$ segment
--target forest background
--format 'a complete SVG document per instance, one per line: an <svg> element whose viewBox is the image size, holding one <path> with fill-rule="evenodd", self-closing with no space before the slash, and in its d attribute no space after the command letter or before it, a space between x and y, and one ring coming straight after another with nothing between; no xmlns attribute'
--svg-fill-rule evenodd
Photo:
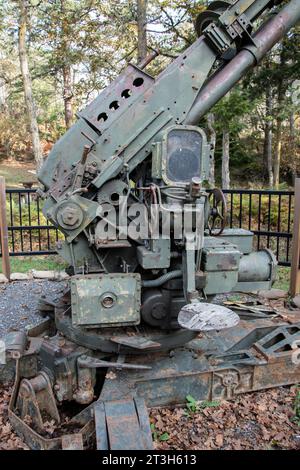
<svg viewBox="0 0 300 470"><path fill-rule="evenodd" d="M196 39L194 24L197 14L209 7L210 0L172 0L0 0L0 174L9 168L26 166L30 161L38 168L55 142L76 120L76 113L99 94L101 90L122 71L128 62L138 63L153 49L160 51L160 55L148 66L147 71L155 76ZM300 115L298 98L300 86L300 27L298 26L279 44L268 55L253 71L206 115L199 125L205 128L214 151L214 162L210 177L212 184L217 184L226 189L232 187L263 188L285 188L293 185L295 175L300 174Z"/></svg>

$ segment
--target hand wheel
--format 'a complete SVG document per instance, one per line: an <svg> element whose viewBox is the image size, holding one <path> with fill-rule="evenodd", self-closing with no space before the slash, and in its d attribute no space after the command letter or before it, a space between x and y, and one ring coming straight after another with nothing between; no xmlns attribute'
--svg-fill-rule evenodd
<svg viewBox="0 0 300 470"><path fill-rule="evenodd" d="M226 225L227 215L227 206L226 199L223 192L219 188L214 188L209 196L209 202L211 207L210 212L207 223L210 235L217 236L221 235Z"/></svg>

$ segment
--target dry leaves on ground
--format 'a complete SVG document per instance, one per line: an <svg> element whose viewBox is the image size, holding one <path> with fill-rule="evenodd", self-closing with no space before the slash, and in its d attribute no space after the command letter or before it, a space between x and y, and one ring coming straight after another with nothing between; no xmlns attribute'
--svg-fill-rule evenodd
<svg viewBox="0 0 300 470"><path fill-rule="evenodd" d="M152 429L156 431L155 435L156 439L155 444L156 449L202 450L231 449L235 450L258 449L300 449L300 426L293 421L294 413L294 405L297 387L293 386L242 395L238 397L233 401L226 401L217 406L204 408L195 413L188 416L183 408L167 409L153 409L151 413ZM168 436L168 439L160 440L161 435Z"/></svg>
<svg viewBox="0 0 300 470"><path fill-rule="evenodd" d="M8 420L8 407L9 401L11 394L11 389L6 389L0 388L0 450L28 450L27 445L14 433Z"/></svg>
<svg viewBox="0 0 300 470"><path fill-rule="evenodd" d="M297 423L293 422L295 397L297 392L297 387L293 386L242 395L231 401L225 401L218 405L201 409L188 417L186 408L176 408L172 410L166 408L152 409L150 413L153 433L155 437L155 448L163 450L171 449L188 450L213 450L222 449L226 450L267 449L277 448L286 449L300 449L300 427ZM8 420L8 406L11 390L0 388L0 450L8 450L29 449L22 440L14 433Z"/></svg>

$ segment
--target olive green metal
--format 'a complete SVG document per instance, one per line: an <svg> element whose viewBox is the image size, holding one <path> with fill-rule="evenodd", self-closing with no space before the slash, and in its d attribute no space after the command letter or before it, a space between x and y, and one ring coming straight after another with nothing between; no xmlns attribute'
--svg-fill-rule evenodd
<svg viewBox="0 0 300 470"><path fill-rule="evenodd" d="M74 276L71 281L72 322L74 326L96 326L107 327L125 325L135 325L140 323L140 303L141 283L139 274L115 274L111 275L107 274L99 275Z"/></svg>
<svg viewBox="0 0 300 470"><path fill-rule="evenodd" d="M131 65L90 105L79 116L79 120L54 147L40 173L39 178L46 188L50 188L58 163L71 166L75 162L81 160L82 150L87 143L86 135L90 135L95 142L87 157L87 161L94 160L102 166L106 166L104 162L113 157L120 157L132 170L150 154L158 133L174 124L195 122L195 118L186 120L187 112L194 107L195 101L199 102L199 93L218 55L207 38L203 35L182 54L155 80L143 71ZM255 51L256 57L262 56L296 23L300 13L296 1L292 0L284 10L284 20L274 24L274 29L278 27L278 31L273 32L272 28L266 26L255 37L255 42L259 45ZM229 17L237 14L235 5L225 14ZM239 1L241 11L250 3L246 0ZM260 4L259 11L264 9L263 3L253 0L251 4ZM106 176L98 179L96 185L104 184ZM258 13L252 13L250 9L249 23ZM247 68L254 64L248 58ZM231 77L237 74L232 67ZM235 42L236 36L230 42ZM267 27L266 34L262 33ZM266 40L265 35L271 36Z"/></svg>
<svg viewBox="0 0 300 470"><path fill-rule="evenodd" d="M271 286L275 263L273 259L265 265L266 253L252 254L252 233L224 231L226 215L226 199L216 187L210 198L205 189L209 174L210 150L204 131L195 126L199 120L300 19L300 5L298 0L291 0L255 33L254 21L282 1L263 0L212 1L208 10L201 14L197 21L200 37L175 60L155 79L144 70L131 64L90 104L78 114L78 121L54 146L39 174L39 180L44 186L43 194L46 199L43 211L47 218L64 233L66 239L57 250L71 265L70 273L83 275L82 279L72 280L72 327L125 325L139 323L144 298L146 307L143 318L152 327L155 315L161 317L160 328L176 328L176 312L184 302L199 301L205 295L226 292L239 288L252 290L251 282L258 286ZM103 206L108 202L115 210L116 216L123 213L119 202L123 198L129 208L142 201L147 209L146 218L151 216L150 205L155 203L162 211L159 217L159 237L154 238L150 229L149 235L134 238L128 229L124 237L116 219L110 220ZM185 228L181 228L181 238L175 237L175 226L181 216L171 215L169 240L163 237L163 226L171 211L168 204L181 210L189 206L191 214L201 211L202 218L191 226L192 233L186 233ZM210 220L217 213L222 221L218 231L213 231ZM127 212L123 227L127 228L134 218ZM222 237L207 237L203 247L203 239L207 227L211 233ZM167 277L172 272L182 272L181 278ZM112 282L112 295L102 298L110 291L107 285ZM257 272L247 268L252 259ZM223 216L216 204L223 205ZM87 278L94 272L95 279ZM158 284L166 277L165 284ZM150 290L154 284L155 292Z"/></svg>
<svg viewBox="0 0 300 470"><path fill-rule="evenodd" d="M152 149L152 177L163 181L167 185L178 182L171 179L167 172L167 163L169 152L168 145L173 131L180 132L189 132L194 135L194 139L201 142L200 149L200 169L198 177L203 181L207 180L209 176L209 162L210 146L207 142L207 138L205 132L200 128L193 126L171 126L160 135L160 140L154 143Z"/></svg>
<svg viewBox="0 0 300 470"><path fill-rule="evenodd" d="M274 386L300 382L293 349L300 330L299 325L279 324L260 311L236 328L212 332L206 337L178 324L178 313L184 309L200 313L202 299L219 293L270 288L276 274L276 259L269 250L252 252L253 233L247 231L223 230L226 217L226 197L216 187L209 195L205 188L208 175L210 150L203 130L193 126L300 19L300 0L290 0L282 10L256 33L252 34L254 20L282 0L217 0L197 19L197 28L201 36L155 79L140 68L131 65L89 105L78 114L78 121L55 145L39 174L39 180L45 187L38 193L45 197L44 214L67 236L57 249L70 264L70 290L53 307L55 335L25 345L22 337L14 337L12 352L26 361L17 361L15 386L9 408L9 416L15 430L25 436L31 448L83 448L96 430L97 449L151 449L151 434L145 406L179 404L191 393L197 400L230 399L237 394ZM159 236L122 237L120 226L110 220L106 228L117 228L115 233L103 239L102 223L107 219L103 206L109 203L112 210L122 214L121 197L131 207L137 202L144 202L150 218L153 203L160 207ZM42 410L59 423L60 417L54 398L61 404L66 401L89 406L68 422L79 430L77 434L47 439L37 434L36 427L43 432ZM175 237L175 227L180 215L172 215L169 240L162 238L164 223L169 213L168 203L192 217L192 224ZM214 231L209 221L218 214L222 227ZM110 366L105 382L99 371ZM124 220L127 226L133 221L129 212ZM103 387L98 402L93 403L94 396ZM39 425L30 428L29 422ZM200 212L200 220L193 218Z"/></svg>
<svg viewBox="0 0 300 470"><path fill-rule="evenodd" d="M158 239L150 240L150 246L148 247L141 246L137 248L137 255L139 263L144 269L161 269L170 267L171 254L170 249L170 239L164 239L160 238Z"/></svg>
<svg viewBox="0 0 300 470"><path fill-rule="evenodd" d="M254 235L251 231L243 229L224 229L221 235L222 240L226 240L237 247L242 254L248 254L252 252L253 248L253 241Z"/></svg>
<svg viewBox="0 0 300 470"><path fill-rule="evenodd" d="M194 124L198 123L201 117L207 112L247 73L249 69L255 66L266 54L291 28L297 24L300 19L300 4L298 0L291 0L286 6L253 36L253 44L245 47L218 73L212 77L199 93L195 102L185 121L186 124Z"/></svg>

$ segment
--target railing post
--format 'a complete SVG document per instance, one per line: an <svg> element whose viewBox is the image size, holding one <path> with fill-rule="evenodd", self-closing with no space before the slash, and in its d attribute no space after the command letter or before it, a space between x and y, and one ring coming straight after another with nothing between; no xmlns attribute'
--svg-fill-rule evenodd
<svg viewBox="0 0 300 470"><path fill-rule="evenodd" d="M300 230L300 177L295 179L294 218L293 230L292 249L291 270L290 283L290 293L292 297L300 293Z"/></svg>
<svg viewBox="0 0 300 470"><path fill-rule="evenodd" d="M2 264L3 273L9 281L10 279L10 262L9 255L8 234L8 230L6 218L6 198L5 181L4 177L0 177L0 222L1 242Z"/></svg>

